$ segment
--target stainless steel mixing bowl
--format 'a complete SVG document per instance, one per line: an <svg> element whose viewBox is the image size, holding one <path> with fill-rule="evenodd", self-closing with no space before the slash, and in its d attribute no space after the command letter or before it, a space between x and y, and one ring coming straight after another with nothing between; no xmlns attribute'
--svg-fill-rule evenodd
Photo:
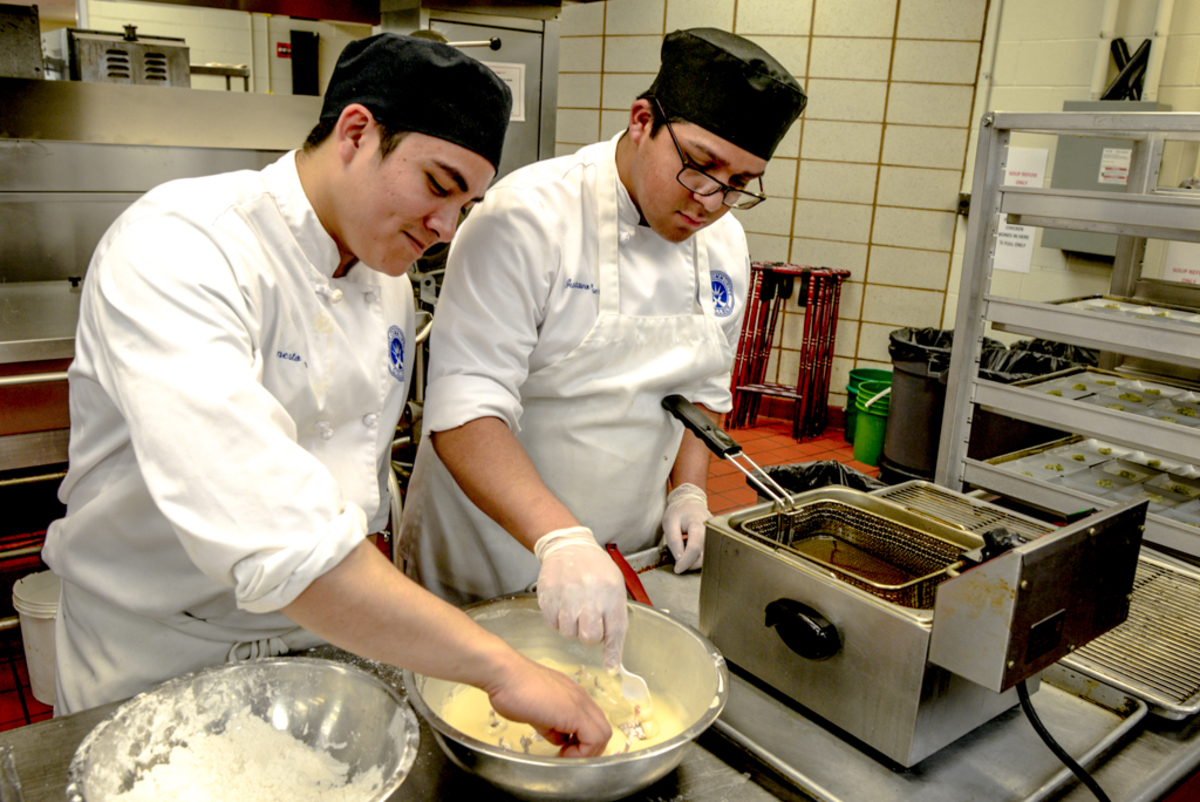
<svg viewBox="0 0 1200 802"><path fill-rule="evenodd" d="M67 802L104 802L127 790L150 768L165 761L171 749L204 732L222 733L228 721L244 710L301 741L349 765L348 781L375 768L382 770L382 783L369 792L365 783L362 802L379 802L388 798L404 781L417 755L419 725L411 709L394 690L361 669L333 661L307 658L269 658L207 668L169 681L126 702L97 725L80 744L69 766ZM227 776L232 789L255 787L255 777ZM212 771L231 775L229 766L212 766Z"/></svg>
<svg viewBox="0 0 1200 802"><path fill-rule="evenodd" d="M525 800L592 800L599 802L623 798L659 780L677 766L694 739L707 729L722 711L728 695L728 673L725 661L716 648L694 629L653 608L631 603L629 631L622 660L627 668L645 678L652 692L673 699L685 712L686 730L659 745L619 755L571 759L535 756L509 751L466 735L443 720L438 713L454 684L405 671L404 679L409 701L429 724L440 747L456 765ZM577 641L565 639L545 624L534 595L499 598L465 608L475 621L522 652L560 651L568 661L601 665L600 647L585 647Z"/></svg>

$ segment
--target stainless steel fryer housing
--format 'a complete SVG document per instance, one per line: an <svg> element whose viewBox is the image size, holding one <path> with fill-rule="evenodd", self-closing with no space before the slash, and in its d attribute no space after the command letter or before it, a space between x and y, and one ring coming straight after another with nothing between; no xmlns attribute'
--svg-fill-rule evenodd
<svg viewBox="0 0 1200 802"><path fill-rule="evenodd" d="M1006 531L975 533L879 497L842 487L827 487L794 496L786 507L764 504L709 519L700 596L699 627L732 663L904 767L911 766L1017 703L1014 684L1026 680L1035 692L1040 670L1126 619L1148 502L1124 503L1048 533L1008 540ZM836 547L813 560L804 545L815 536L830 538ZM902 582L869 581L856 571L860 564L889 576L896 567Z"/></svg>
<svg viewBox="0 0 1200 802"><path fill-rule="evenodd" d="M913 765L1017 703L1015 691L997 694L928 662L934 612L900 606L846 581L827 569L791 551L769 535L751 533L745 525L774 515L775 507L769 503L714 517L708 523L700 594L699 629L723 653L727 660L901 765ZM785 515L799 511L807 504L836 502L964 551L982 546L983 537L916 514L875 496L842 487L829 487L797 495ZM764 624L768 606L776 612L773 627ZM797 645L811 654L804 657L792 648ZM817 633L831 631L836 643ZM802 608L818 615L807 617Z"/></svg>

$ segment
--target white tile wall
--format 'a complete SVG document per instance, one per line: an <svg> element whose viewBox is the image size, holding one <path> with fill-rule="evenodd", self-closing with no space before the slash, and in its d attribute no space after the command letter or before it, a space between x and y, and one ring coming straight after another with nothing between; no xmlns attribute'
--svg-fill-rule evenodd
<svg viewBox="0 0 1200 802"><path fill-rule="evenodd" d="M746 234L751 261L769 261L788 262L790 242L789 237L764 235L751 233Z"/></svg>
<svg viewBox="0 0 1200 802"><path fill-rule="evenodd" d="M920 326L920 323L907 321L901 326L869 322L864 322L860 325L856 367L878 367L890 369L891 365L891 358L888 351L889 337L890 332L900 327L907 326ZM849 383L847 374L845 383Z"/></svg>
<svg viewBox="0 0 1200 802"><path fill-rule="evenodd" d="M864 287L863 280L863 271L852 272L850 279L842 283L839 311L840 317L857 320L861 316L862 300ZM835 265L840 268L851 269L849 266Z"/></svg>
<svg viewBox="0 0 1200 802"><path fill-rule="evenodd" d="M962 172L955 170L938 170L883 166L880 170L876 202L882 205L948 211L956 211Z"/></svg>
<svg viewBox="0 0 1200 802"><path fill-rule="evenodd" d="M560 108L587 108L594 109L600 105L600 87L601 77L600 73L562 73L559 75L558 102Z"/></svg>
<svg viewBox="0 0 1200 802"><path fill-rule="evenodd" d="M893 33L897 2L893 0L815 0L813 34L819 36L882 37L891 39Z"/></svg>
<svg viewBox="0 0 1200 802"><path fill-rule="evenodd" d="M978 42L957 42L896 40L891 73L892 80L901 81L965 84L974 87L975 70L979 55L980 46Z"/></svg>
<svg viewBox="0 0 1200 802"><path fill-rule="evenodd" d="M850 270L854 276L863 276L866 266L867 246L858 244L825 240L809 239L793 237L790 262L802 265L820 266Z"/></svg>
<svg viewBox="0 0 1200 802"><path fill-rule="evenodd" d="M949 270L950 256L944 252L872 245L869 256L868 277L872 284L877 284L939 291L946 290Z"/></svg>
<svg viewBox="0 0 1200 802"><path fill-rule="evenodd" d="M804 114L807 119L871 122L883 122L887 96L887 83L883 81L876 82L820 79L809 79L806 84L809 100L808 108Z"/></svg>
<svg viewBox="0 0 1200 802"><path fill-rule="evenodd" d="M798 171L798 159L784 158L777 155L771 159L763 177L763 186L765 193L768 197L783 198L789 201L794 198Z"/></svg>
<svg viewBox="0 0 1200 802"><path fill-rule="evenodd" d="M817 78L845 78L875 80L887 80L892 48L891 39L858 39L834 37L813 37L808 75Z"/></svg>
<svg viewBox="0 0 1200 802"><path fill-rule="evenodd" d="M1172 36L1167 43L1162 71L1161 83L1168 86L1175 85L1194 86L1200 83L1200 34L1184 36Z"/></svg>
<svg viewBox="0 0 1200 802"><path fill-rule="evenodd" d="M774 158L786 157L787 158L795 158L799 156L802 127L806 124L804 120L807 114L791 126L780 142L777 147L774 154Z"/></svg>
<svg viewBox="0 0 1200 802"><path fill-rule="evenodd" d="M900 38L967 40L979 41L982 37L988 0L904 0L900 5L895 35ZM1048 10L1043 6L1043 14Z"/></svg>
<svg viewBox="0 0 1200 802"><path fill-rule="evenodd" d="M605 72L602 90L602 108L609 110L620 110L627 112L632 104L640 94L649 88L655 77L655 73L630 74Z"/></svg>
<svg viewBox="0 0 1200 802"><path fill-rule="evenodd" d="M629 122L629 110L627 106L625 109L620 111L614 110L602 110L600 118L600 134L599 139L606 140L627 129Z"/></svg>
<svg viewBox="0 0 1200 802"><path fill-rule="evenodd" d="M864 294L862 317L863 321L887 324L893 327L915 326L917 327L936 326L941 319L944 294L940 292L917 290L868 284Z"/></svg>
<svg viewBox="0 0 1200 802"><path fill-rule="evenodd" d="M1001 33L1001 42L1049 40L1076 38L1084 31L1099 32L1102 21L1103 4L1098 3L1065 3L1055 7L1053 14L1047 14L1043 5L1039 14L1032 3L1025 0L1008 3Z"/></svg>
<svg viewBox="0 0 1200 802"><path fill-rule="evenodd" d="M877 171L876 165L855 164L801 160L797 198L855 203L873 203Z"/></svg>
<svg viewBox="0 0 1200 802"><path fill-rule="evenodd" d="M887 122L917 125L969 127L974 93L973 87L966 86L906 83L893 82L890 86L887 110Z"/></svg>
<svg viewBox="0 0 1200 802"><path fill-rule="evenodd" d="M1170 28L1172 35L1200 34L1200 4L1192 2L1176 2Z"/></svg>
<svg viewBox="0 0 1200 802"><path fill-rule="evenodd" d="M605 0L606 12L605 32L610 35L631 34L663 34L665 6L665 0Z"/></svg>
<svg viewBox="0 0 1200 802"><path fill-rule="evenodd" d="M558 142L571 143L578 145L589 144L597 140L597 134L599 123L599 112L595 110L560 108L557 115L557 133L556 138Z"/></svg>
<svg viewBox="0 0 1200 802"><path fill-rule="evenodd" d="M563 38L560 44L560 72L600 72L602 68L603 50L603 40L601 36L590 37Z"/></svg>
<svg viewBox="0 0 1200 802"><path fill-rule="evenodd" d="M743 211L733 210L734 214L747 232L782 236L786 237L791 234L792 211L792 204L789 200L776 199L763 203L751 209Z"/></svg>
<svg viewBox="0 0 1200 802"><path fill-rule="evenodd" d="M670 32L675 30L698 27L713 27L730 31L734 23L734 14L735 0L671 0L667 7L666 16L666 31Z"/></svg>
<svg viewBox="0 0 1200 802"><path fill-rule="evenodd" d="M883 132L882 124L870 123L840 122L813 119L805 121L802 144L803 158L872 163L877 163L879 159Z"/></svg>
<svg viewBox="0 0 1200 802"><path fill-rule="evenodd" d="M871 205L798 200L795 205L795 219L793 231L795 235L815 239L837 240L847 242L868 243L870 239L873 207Z"/></svg>
<svg viewBox="0 0 1200 802"><path fill-rule="evenodd" d="M885 131L882 160L886 164L905 166L953 169L962 169L966 147L968 129L943 128L897 125L889 125Z"/></svg>
<svg viewBox="0 0 1200 802"><path fill-rule="evenodd" d="M606 3L585 3L563 4L559 19L561 25L560 32L561 37L576 36L599 35L604 32L604 16Z"/></svg>
<svg viewBox="0 0 1200 802"><path fill-rule="evenodd" d="M856 351L859 327L857 321L845 319L841 314L842 309L839 302L839 319L836 326L833 352L835 356L852 357Z"/></svg>
<svg viewBox="0 0 1200 802"><path fill-rule="evenodd" d="M810 32L813 0L738 0L736 12L736 32L743 35L756 34L768 34L798 36L804 36Z"/></svg>
<svg viewBox="0 0 1200 802"><path fill-rule="evenodd" d="M660 52L662 44L662 36L609 36L605 38L604 53L604 68L606 73L657 73L660 65Z"/></svg>
<svg viewBox="0 0 1200 802"><path fill-rule="evenodd" d="M877 244L936 250L951 251L956 216L952 213L879 206L876 210L872 241Z"/></svg>

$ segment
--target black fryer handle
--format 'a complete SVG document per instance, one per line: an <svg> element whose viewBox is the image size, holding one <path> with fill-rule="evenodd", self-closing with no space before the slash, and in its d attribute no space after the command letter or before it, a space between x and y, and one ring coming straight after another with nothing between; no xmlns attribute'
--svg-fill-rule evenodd
<svg viewBox="0 0 1200 802"><path fill-rule="evenodd" d="M787 647L802 657L813 660L824 660L836 654L841 648L840 637L835 626L819 612L805 604L788 598L782 598L769 603L765 609L765 623L768 628L775 628L778 635Z"/></svg>
<svg viewBox="0 0 1200 802"><path fill-rule="evenodd" d="M724 459L741 453L742 447L683 395L673 394L662 399L662 406L675 417L682 422L684 426L698 436L713 453Z"/></svg>

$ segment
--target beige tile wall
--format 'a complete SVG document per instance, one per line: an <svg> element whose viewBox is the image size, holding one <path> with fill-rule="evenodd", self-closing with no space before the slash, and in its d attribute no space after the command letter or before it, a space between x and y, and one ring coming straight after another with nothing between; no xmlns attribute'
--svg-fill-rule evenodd
<svg viewBox="0 0 1200 802"><path fill-rule="evenodd" d="M794 74L810 95L809 107L776 152L764 181L769 202L737 215L746 230L752 260L831 266L852 271L841 297L830 405L844 405L848 372L852 367L889 366L888 333L902 326L939 326L945 307L955 233L955 211L963 174L988 0L611 0L563 6L557 150L563 154L624 129L630 103L654 80L662 36L679 28L710 26L731 30L759 43ZM796 382L804 311L793 299L785 311L767 379L789 384Z"/></svg>

